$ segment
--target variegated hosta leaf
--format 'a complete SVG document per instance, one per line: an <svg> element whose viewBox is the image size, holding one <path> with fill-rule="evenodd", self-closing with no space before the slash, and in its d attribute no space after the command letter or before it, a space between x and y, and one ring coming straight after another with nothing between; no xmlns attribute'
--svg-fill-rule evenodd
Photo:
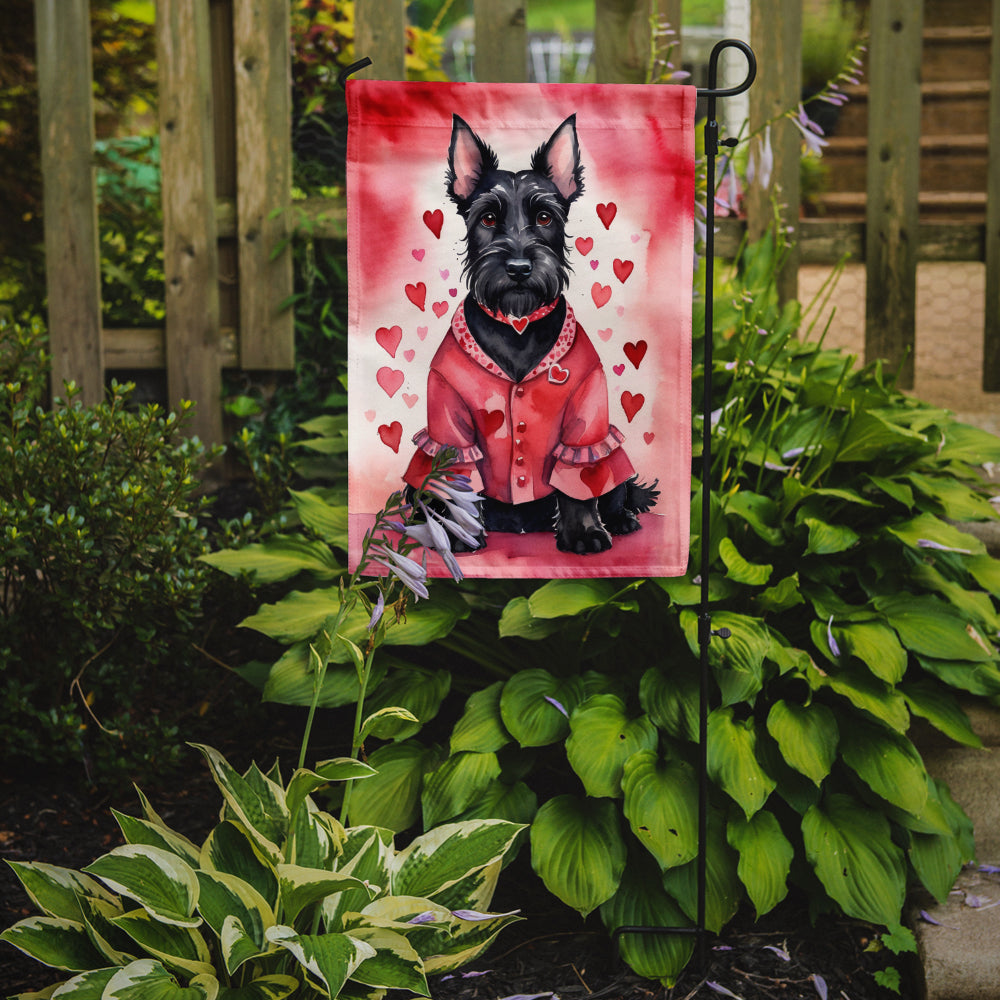
<svg viewBox="0 0 1000 1000"><path fill-rule="evenodd" d="M439 759L437 752L414 741L406 741L381 747L369 756L369 762L378 772L373 778L359 783L352 788L350 804L350 825L369 825L387 828L395 832L401 832L414 824L420 816L420 797L425 771L435 768Z"/></svg>
<svg viewBox="0 0 1000 1000"><path fill-rule="evenodd" d="M197 866L200 852L199 848L184 836L162 825L150 821L129 816L113 809L111 810L127 842L131 844L143 844L160 848L176 855L193 867Z"/></svg>
<svg viewBox="0 0 1000 1000"><path fill-rule="evenodd" d="M75 972L102 967L107 963L95 949L82 923L64 918L35 916L20 921L0 933L0 940L9 943L38 961L53 968Z"/></svg>
<svg viewBox="0 0 1000 1000"><path fill-rule="evenodd" d="M351 937L369 944L375 951L375 955L363 961L351 975L351 979L368 986L390 989L404 989L421 996L430 996L421 957L403 935L390 929L368 926L362 926L351 930Z"/></svg>
<svg viewBox="0 0 1000 1000"><path fill-rule="evenodd" d="M285 795L286 806L289 814L294 815L307 797L320 788L334 781L352 780L373 777L377 772L373 767L353 758L336 758L319 763L313 770L303 768L296 770L289 782Z"/></svg>
<svg viewBox="0 0 1000 1000"><path fill-rule="evenodd" d="M317 809L311 799L307 799L303 807L299 808L294 815L289 840L285 847L286 861L310 868L329 869L336 867L336 860L341 850L345 834L342 825L332 816Z"/></svg>
<svg viewBox="0 0 1000 1000"><path fill-rule="evenodd" d="M767 798L776 786L776 782L765 772L758 762L756 754L756 735L753 718L738 721L733 718L733 707L714 709L708 719L707 767L710 778L739 804L748 818L762 807Z"/></svg>
<svg viewBox="0 0 1000 1000"><path fill-rule="evenodd" d="M450 756L435 770L425 777L421 799L424 826L429 828L454 818L479 798L489 786L499 777L501 770L495 752L461 752Z"/></svg>
<svg viewBox="0 0 1000 1000"><path fill-rule="evenodd" d="M490 945L503 928L522 918L515 912L500 914L478 914L475 919L466 919L461 915L469 911L452 910L454 920L449 933L441 932L439 942L429 955L424 956L424 969L427 974L440 974L452 971L468 964L480 956Z"/></svg>
<svg viewBox="0 0 1000 1000"><path fill-rule="evenodd" d="M342 920L344 913L360 911L369 904L372 892L386 892L389 884L392 849L391 832L372 827L352 827L347 831L342 853L339 859L337 869L341 874L353 876L365 884L367 888L347 889L324 899L322 905L324 925L327 930L343 930Z"/></svg>
<svg viewBox="0 0 1000 1000"><path fill-rule="evenodd" d="M278 925L268 929L267 937L270 942L289 951L312 979L326 989L331 997L337 996L347 980L364 961L375 956L375 949L365 942L342 933L333 933L318 935L299 935L289 926Z"/></svg>
<svg viewBox="0 0 1000 1000"><path fill-rule="evenodd" d="M273 908L277 905L278 891L277 876L273 866L250 836L243 825L232 821L224 821L216 826L202 846L199 868L206 871L217 871L234 876L251 885Z"/></svg>
<svg viewBox="0 0 1000 1000"><path fill-rule="evenodd" d="M228 807L236 818L244 825L264 854L273 863L277 863L281 854L279 846L286 835L289 817L283 788L253 768L243 777L231 767L222 755L212 748L204 745L194 744L203 754L208 762L215 781Z"/></svg>
<svg viewBox="0 0 1000 1000"><path fill-rule="evenodd" d="M500 696L504 685L502 681L498 681L468 697L462 716L455 725L451 736L450 749L452 754L462 751L495 752L510 742L511 738L503 724L500 708Z"/></svg>
<svg viewBox="0 0 1000 1000"><path fill-rule="evenodd" d="M274 925L275 916L270 905L250 884L226 873L198 871L200 894L198 908L205 920L222 941L224 928L228 920L237 920L242 937L249 938L255 955L267 949L264 934L267 927ZM232 948L226 949L227 971L232 975L238 966L250 956L245 954L245 948L241 943L239 961L231 965ZM236 929L230 929L229 935L232 942Z"/></svg>
<svg viewBox="0 0 1000 1000"><path fill-rule="evenodd" d="M569 730L569 716L584 696L583 683L579 677L560 679L543 669L528 669L517 673L505 683L500 699L501 717L505 728L523 747L548 745L564 738Z"/></svg>
<svg viewBox="0 0 1000 1000"><path fill-rule="evenodd" d="M907 737L856 718L851 725L850 738L843 741L841 753L848 766L877 794L899 808L914 815L921 813L927 800L928 790L927 774L920 755Z"/></svg>
<svg viewBox="0 0 1000 1000"><path fill-rule="evenodd" d="M83 870L100 878L111 890L136 901L153 917L164 923L185 927L196 927L202 920L194 913L198 901L199 887L197 877L190 865L170 851L142 844L127 844L112 850Z"/></svg>
<svg viewBox="0 0 1000 1000"><path fill-rule="evenodd" d="M484 911L489 909L497 886L500 873L506 859L506 856L484 867L480 868L435 894L434 900L450 910L466 908ZM515 840L524 832L523 827Z"/></svg>
<svg viewBox="0 0 1000 1000"><path fill-rule="evenodd" d="M213 972L210 952L202 935L194 929L160 922L152 917L144 910L138 909L114 918L112 922L148 953L159 959L168 967L181 970L189 975L209 974Z"/></svg>
<svg viewBox="0 0 1000 1000"><path fill-rule="evenodd" d="M847 794L831 794L821 803L810 808L803 819L802 827L806 856L826 890L848 916L883 925L892 925L899 922L905 891L905 866L901 849L893 843L888 821L881 813L865 806Z"/></svg>
<svg viewBox="0 0 1000 1000"><path fill-rule="evenodd" d="M818 786L830 772L835 758L839 737L839 731L833 712L826 706L818 702L802 705L777 699L769 712L766 725L769 733L778 743L783 758L792 767L809 778Z"/></svg>
<svg viewBox="0 0 1000 1000"><path fill-rule="evenodd" d="M237 987L223 987L219 994L217 1000L284 1000L292 995L300 986L300 981L292 976L277 974L260 977L247 984Z"/></svg>
<svg viewBox="0 0 1000 1000"><path fill-rule="evenodd" d="M174 976L158 962L150 959L141 959L116 972L105 988L102 1000L216 1000L219 993L219 984L213 975L198 975L185 987L180 986Z"/></svg>
<svg viewBox="0 0 1000 1000"><path fill-rule="evenodd" d="M113 903L117 900L96 879L75 870L38 862L8 861L9 865L36 907L46 915L79 921L83 916L79 900L81 896L89 896Z"/></svg>
<svg viewBox="0 0 1000 1000"><path fill-rule="evenodd" d="M655 863L638 855L630 859L617 892L600 907L600 915L607 930L612 933L620 927L688 927L693 924L663 888ZM694 946L694 936L690 934L669 934L627 933L619 937L619 951L622 957L637 974L672 986L690 959Z"/></svg>
<svg viewBox="0 0 1000 1000"><path fill-rule="evenodd" d="M626 847L621 834L616 804L606 799L581 799L567 794L550 799L541 806L532 825L530 834L532 865L550 892L585 916L614 894L619 885L626 861Z"/></svg>
<svg viewBox="0 0 1000 1000"><path fill-rule="evenodd" d="M658 730L646 714L635 719L628 719L623 701L615 695L593 695L576 708L571 715L570 724L571 733L566 742L567 759L589 796L620 798L623 767L627 759L638 751L655 749L658 741Z"/></svg>
<svg viewBox="0 0 1000 1000"><path fill-rule="evenodd" d="M53 991L51 987L43 993L21 994L11 1000L34 998L50 997L56 1000L101 1000L106 986L119 970L117 966L88 971L73 977L60 985Z"/></svg>
<svg viewBox="0 0 1000 1000"><path fill-rule="evenodd" d="M140 957L139 950L133 941L116 926L113 921L124 912L120 902L110 903L103 899L87 896L80 899L85 924L92 942L105 958L105 964L123 966Z"/></svg>
<svg viewBox="0 0 1000 1000"><path fill-rule="evenodd" d="M446 824L419 836L394 858L391 884L393 893L433 898L462 879L501 860L512 845L522 826L501 820L483 820Z"/></svg>
<svg viewBox="0 0 1000 1000"><path fill-rule="evenodd" d="M347 889L360 889L369 893L369 898L374 895L374 890L370 890L360 879L335 871L325 871L293 865L280 864L277 869L279 878L282 908L285 919L293 921L305 907L324 899L329 896Z"/></svg>
<svg viewBox="0 0 1000 1000"><path fill-rule="evenodd" d="M787 879L795 850L783 833L775 815L762 809L748 820L740 815L730 820L727 830L728 843L740 853L737 872L759 917L768 912L788 894Z"/></svg>
<svg viewBox="0 0 1000 1000"><path fill-rule="evenodd" d="M622 784L624 795L624 813L636 837L656 860L662 870L687 863L698 854L698 820L697 813L698 789L696 777L687 763L675 760L661 761L653 750L636 753L625 763Z"/></svg>

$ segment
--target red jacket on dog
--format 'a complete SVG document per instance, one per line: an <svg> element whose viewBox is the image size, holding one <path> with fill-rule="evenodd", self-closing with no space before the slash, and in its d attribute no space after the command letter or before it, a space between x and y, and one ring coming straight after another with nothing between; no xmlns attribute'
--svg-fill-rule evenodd
<svg viewBox="0 0 1000 1000"><path fill-rule="evenodd" d="M419 487L430 470L431 458L447 446L459 452L455 471L469 475L474 489L502 502L517 504L546 497L556 489L580 501L600 496L635 475L632 465L621 446L625 436L610 423L606 379L598 354L567 303L565 321L554 347L524 379L515 383L477 344L467 326L462 305L455 311L450 329L431 362L428 379L428 425L412 439L418 447L403 477L412 487Z"/></svg>

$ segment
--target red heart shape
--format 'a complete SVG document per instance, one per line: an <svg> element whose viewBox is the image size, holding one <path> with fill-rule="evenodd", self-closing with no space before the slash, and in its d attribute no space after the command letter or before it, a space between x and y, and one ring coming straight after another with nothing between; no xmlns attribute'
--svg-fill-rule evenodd
<svg viewBox="0 0 1000 1000"><path fill-rule="evenodd" d="M634 268L634 263L630 260L622 260L616 258L613 263L613 269L616 276L623 284L631 274Z"/></svg>
<svg viewBox="0 0 1000 1000"><path fill-rule="evenodd" d="M486 435L491 436L505 424L505 416L504 411L500 410L487 411L484 409L480 409L479 414Z"/></svg>
<svg viewBox="0 0 1000 1000"><path fill-rule="evenodd" d="M586 256L590 253L593 247L593 239L588 237L588 238L581 237L576 239L575 245L581 255Z"/></svg>
<svg viewBox="0 0 1000 1000"><path fill-rule="evenodd" d="M647 351L648 346L646 341L641 340L636 343L626 343L623 349L628 359L638 371L638 369Z"/></svg>
<svg viewBox="0 0 1000 1000"><path fill-rule="evenodd" d="M436 316L440 318L448 312L449 307L447 301L433 302L432 309Z"/></svg>
<svg viewBox="0 0 1000 1000"><path fill-rule="evenodd" d="M522 334L528 325L528 317L510 318L510 324L518 334Z"/></svg>
<svg viewBox="0 0 1000 1000"><path fill-rule="evenodd" d="M386 350L389 355L394 358L402 337L402 330L397 324L390 328L380 327L376 332L376 340L381 347Z"/></svg>
<svg viewBox="0 0 1000 1000"><path fill-rule="evenodd" d="M438 240L439 240L443 225L443 213L441 209L436 209L432 211L428 210L423 213L423 222Z"/></svg>
<svg viewBox="0 0 1000 1000"><path fill-rule="evenodd" d="M379 386L391 397L395 394L402 385L404 381L404 374L402 371L393 369L389 367L380 367L377 372L376 379Z"/></svg>
<svg viewBox="0 0 1000 1000"><path fill-rule="evenodd" d="M617 364L613 366L614 375L620 376L624 373L625 369L624 364Z"/></svg>
<svg viewBox="0 0 1000 1000"><path fill-rule="evenodd" d="M655 437L654 432L644 432L643 437L646 444L651 444Z"/></svg>
<svg viewBox="0 0 1000 1000"><path fill-rule="evenodd" d="M643 406L645 401L643 394L639 393L634 395L628 391L624 391L621 396L621 404L629 422L630 422Z"/></svg>
<svg viewBox="0 0 1000 1000"><path fill-rule="evenodd" d="M611 202L606 204L598 204L596 208L597 213L606 230L609 228L617 213L617 207L615 203Z"/></svg>
<svg viewBox="0 0 1000 1000"><path fill-rule="evenodd" d="M583 483L590 491L593 497L597 497L604 493L609 480L609 470L603 465L589 466L582 469L580 476Z"/></svg>
<svg viewBox="0 0 1000 1000"><path fill-rule="evenodd" d="M568 380L570 373L568 368L564 368L557 364L553 364L548 373L548 381L557 385L562 385Z"/></svg>
<svg viewBox="0 0 1000 1000"><path fill-rule="evenodd" d="M425 307L427 289L425 283L419 282L416 284L406 284L405 289L406 297L419 309L423 311Z"/></svg>
<svg viewBox="0 0 1000 1000"><path fill-rule="evenodd" d="M379 436L383 443L389 447L396 453L398 453L402 432L402 427L400 421L394 421L389 425L380 425L378 429Z"/></svg>
<svg viewBox="0 0 1000 1000"><path fill-rule="evenodd" d="M611 296L611 287L603 285L596 281L592 287L592 298L598 308L603 307L609 300Z"/></svg>

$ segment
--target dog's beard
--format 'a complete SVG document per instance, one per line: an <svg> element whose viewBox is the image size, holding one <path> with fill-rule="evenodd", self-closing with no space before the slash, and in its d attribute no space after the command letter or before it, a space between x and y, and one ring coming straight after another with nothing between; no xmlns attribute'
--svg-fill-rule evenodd
<svg viewBox="0 0 1000 1000"><path fill-rule="evenodd" d="M565 265L548 252L534 254L531 258L532 264L531 274L522 280L514 280L505 272L506 255L488 249L480 257L467 263L466 268L470 291L477 302L491 311L513 317L522 317L555 300L568 284L568 278Z"/></svg>

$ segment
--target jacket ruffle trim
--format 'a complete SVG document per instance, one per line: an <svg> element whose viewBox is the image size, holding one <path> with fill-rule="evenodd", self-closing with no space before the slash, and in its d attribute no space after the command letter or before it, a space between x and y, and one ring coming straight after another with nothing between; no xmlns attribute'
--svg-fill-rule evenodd
<svg viewBox="0 0 1000 1000"><path fill-rule="evenodd" d="M603 440L594 444L577 447L566 445L560 445L553 453L556 460L567 464L580 466L591 465L611 454L621 446L625 439L623 434L614 425L610 425L609 432Z"/></svg>
<svg viewBox="0 0 1000 1000"><path fill-rule="evenodd" d="M428 433L426 427L417 433L412 439L413 443L421 450L432 458L444 450L450 448L457 453L457 462L463 464L477 462L485 456L478 446L474 445L464 448L459 448L453 445L445 444L435 441Z"/></svg>

